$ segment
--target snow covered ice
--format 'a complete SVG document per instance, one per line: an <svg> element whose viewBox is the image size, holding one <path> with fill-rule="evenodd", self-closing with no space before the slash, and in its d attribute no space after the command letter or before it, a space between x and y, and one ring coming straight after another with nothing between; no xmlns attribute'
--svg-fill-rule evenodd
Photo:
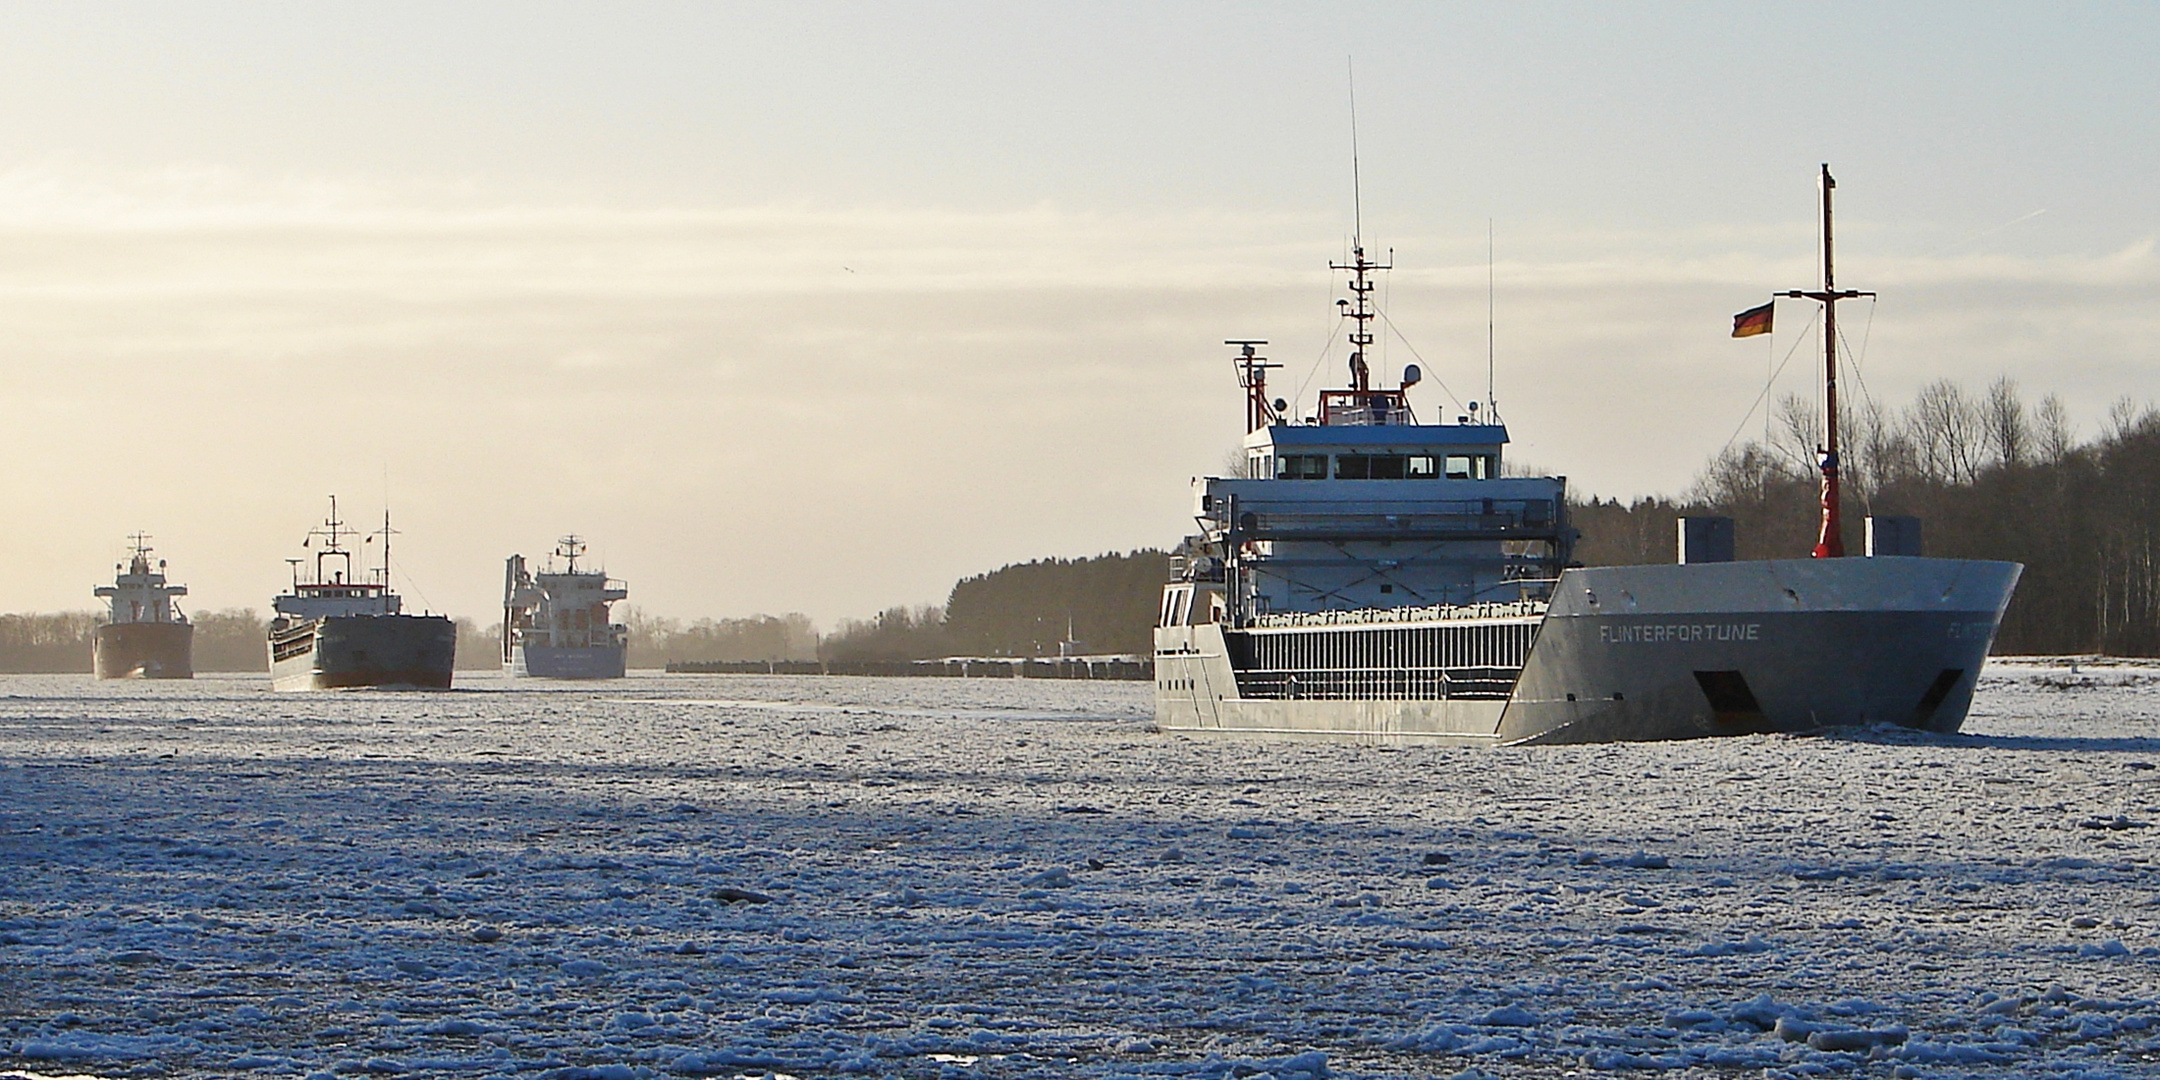
<svg viewBox="0 0 2160 1080"><path fill-rule="evenodd" d="M2153 856L2160 795L2160 667L1995 664L1959 738L1880 729L1831 736L1488 751L1197 741L1151 732L1149 683L652 676L590 687L462 677L460 692L273 695L261 678L118 684L63 677L0 678L0 1075L694 1077L1500 1077L1660 1070L1690 1076L2160 1076L2160 894Z"/></svg>

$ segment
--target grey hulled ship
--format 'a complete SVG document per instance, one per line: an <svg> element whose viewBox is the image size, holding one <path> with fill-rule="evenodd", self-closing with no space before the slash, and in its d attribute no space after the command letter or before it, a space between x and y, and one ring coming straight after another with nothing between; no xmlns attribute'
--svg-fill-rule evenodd
<svg viewBox="0 0 2160 1080"><path fill-rule="evenodd" d="M603 570L579 570L578 561L587 550L583 539L572 534L559 540L552 558L564 560L559 568L553 562L536 574L529 571L521 554L506 559L502 660L506 673L512 676L564 679L598 679L623 677L629 629L610 620L610 605L628 597L622 582L611 580Z"/></svg>
<svg viewBox="0 0 2160 1080"><path fill-rule="evenodd" d="M1404 392L1419 379L1413 366L1395 389L1374 386L1367 367L1373 272L1384 269L1354 240L1350 271L1350 387L1320 393L1316 412L1297 423L1267 394L1262 342L1234 342L1249 415L1242 475L1194 481L1197 533L1180 547L1177 578L1164 589L1155 638L1158 725L1180 732L1481 745L1669 739L1888 722L1938 732L1957 731L2021 568L2014 563L1918 557L1915 528L1869 528L1868 558L1845 558L1840 539L1837 431L1824 433L1821 540L1811 558L1732 562L1729 520L1683 521L1679 564L1587 568L1574 565L1564 477L1506 477L1501 466L1508 435L1487 397L1482 417L1474 403L1452 424L1419 423ZM1829 237L1830 177L1823 169L1824 287L1777 295L1820 302L1833 328L1836 301L1866 294L1836 289ZM1825 381L1835 418L1836 333L1826 332Z"/></svg>
<svg viewBox="0 0 2160 1080"><path fill-rule="evenodd" d="M153 679L192 679L192 625L172 600L189 592L185 586L168 583L164 559L152 564L147 534L139 533L132 537L132 550L126 563L117 566L113 585L96 587L94 595L109 602L106 621L93 630L93 669L98 679L148 678Z"/></svg>
<svg viewBox="0 0 2160 1080"><path fill-rule="evenodd" d="M304 541L313 557L288 560L294 573L290 591L275 597L268 639L273 686L279 690L387 687L446 689L451 685L457 633L453 621L440 615L403 613L401 598L390 588L390 522L386 511L383 526L368 542L381 541L379 565L364 575L356 572L352 553L344 542L357 534L339 519L334 495L328 519Z"/></svg>

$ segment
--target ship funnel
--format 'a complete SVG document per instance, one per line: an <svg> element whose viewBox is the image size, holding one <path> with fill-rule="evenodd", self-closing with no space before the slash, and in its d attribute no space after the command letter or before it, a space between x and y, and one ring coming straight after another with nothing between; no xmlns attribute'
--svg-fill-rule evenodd
<svg viewBox="0 0 2160 1080"><path fill-rule="evenodd" d="M1420 382L1422 378L1421 368L1416 364L1410 364L1405 367L1401 382L1401 389L1406 390Z"/></svg>

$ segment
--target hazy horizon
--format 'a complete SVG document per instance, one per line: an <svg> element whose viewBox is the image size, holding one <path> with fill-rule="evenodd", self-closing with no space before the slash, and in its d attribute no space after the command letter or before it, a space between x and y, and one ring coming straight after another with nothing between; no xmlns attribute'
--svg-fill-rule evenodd
<svg viewBox="0 0 2160 1080"><path fill-rule="evenodd" d="M104 4L0 11L0 360L24 465L0 475L0 505L17 524L0 579L0 611L89 609L131 531L147 530L195 609L267 607L330 493L363 529L391 506L407 603L491 622L507 554L540 555L573 530L646 612L682 618L804 611L821 623L942 599L955 579L1013 562L1172 545L1189 528L1187 478L1218 469L1243 432L1224 338L1262 337L1303 399L1341 379L1337 259L1352 229L1345 61L1355 55L1365 240L1399 267L1385 281L1384 377L1416 359L1429 374L1412 399L1430 417L1484 384L1488 220L1493 226L1497 394L1516 460L1567 475L1581 495L1677 494L1745 422L1769 363L1800 347L1778 390L1809 392L1803 308L1786 307L1772 339L1730 340L1730 314L1816 280L1816 167L1827 160L1839 179L1839 284L1883 293L1840 314L1868 395L1895 404L1937 377L2059 393L2087 436L2115 398L2160 399L2152 351L2160 287L2155 11L2143 7L1666 5L1648 8L1379 5L1358 21L1322 5L889 6Z"/></svg>

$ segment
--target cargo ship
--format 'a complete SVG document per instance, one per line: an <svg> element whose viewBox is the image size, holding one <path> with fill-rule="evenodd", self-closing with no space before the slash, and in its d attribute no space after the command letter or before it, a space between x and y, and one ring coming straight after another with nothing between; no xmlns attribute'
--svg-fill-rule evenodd
<svg viewBox="0 0 2160 1080"><path fill-rule="evenodd" d="M511 555L506 561L502 655L503 670L511 676L562 679L601 679L625 676L628 627L610 621L610 605L628 597L624 583L610 579L604 570L579 570L578 561L588 549L581 537L570 535L560 539L552 556L564 561L560 570L552 563L537 574L529 572L523 555Z"/></svg>
<svg viewBox="0 0 2160 1080"><path fill-rule="evenodd" d="M1420 423L1405 391L1421 380L1413 364L1394 389L1375 385L1368 368L1374 274L1385 269L1354 238L1348 270L1349 387L1319 392L1316 410L1299 420L1267 392L1263 341L1231 341L1248 414L1241 475L1194 480L1196 533L1180 546L1154 629L1158 727L1178 732L1399 743L1482 745L1658 740L1886 723L1937 732L1957 731L2022 567L2015 563L1920 557L1912 519L1869 519L1867 557L1845 558L1841 537L1837 431L1831 423L1820 448L1822 531L1811 557L1733 562L1730 519L1682 519L1675 565L1584 567L1574 562L1565 477L1507 476L1502 459L1509 437L1488 393L1447 423ZM1835 303L1869 293L1836 288L1830 237L1831 178L1823 168L1823 288L1773 295L1819 302L1825 314L1827 416L1837 417ZM1758 308L1735 318L1736 337L1770 321Z"/></svg>
<svg viewBox="0 0 2160 1080"><path fill-rule="evenodd" d="M380 540L379 564L362 577L345 542L359 534L340 521L335 496L331 496L329 517L303 541L313 558L287 559L292 568L292 588L274 599L268 641L272 682L278 691L375 687L446 689L452 685L457 630L447 616L403 613L401 597L390 587L391 525L386 510L382 529L368 536L367 544Z"/></svg>
<svg viewBox="0 0 2160 1080"><path fill-rule="evenodd" d="M172 600L188 593L187 588L167 581L165 560L159 559L153 567L147 533L138 533L131 537L132 550L127 562L117 566L113 585L96 587L94 596L110 601L106 621L93 630L93 670L98 679L192 679L192 625Z"/></svg>

